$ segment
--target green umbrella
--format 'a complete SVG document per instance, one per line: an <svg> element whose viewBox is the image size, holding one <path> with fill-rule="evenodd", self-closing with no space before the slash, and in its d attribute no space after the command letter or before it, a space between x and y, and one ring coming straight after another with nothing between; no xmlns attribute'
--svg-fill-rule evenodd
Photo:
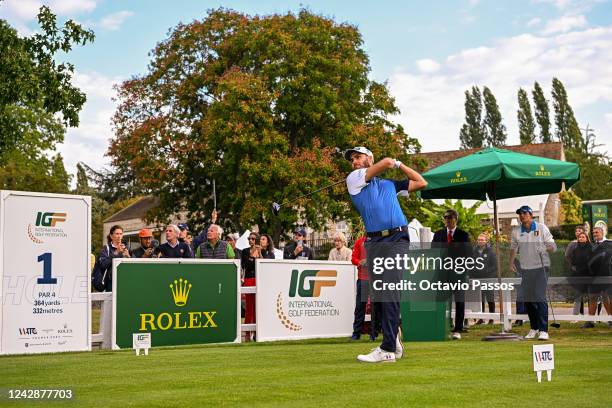
<svg viewBox="0 0 612 408"><path fill-rule="evenodd" d="M497 148L487 148L467 156L452 161L435 168L423 174L429 186L420 192L422 198L447 198L485 200L487 197L492 200L521 196L555 193L561 191L563 184L568 188L580 179L580 171L577 164L525 154Z"/></svg>
<svg viewBox="0 0 612 408"><path fill-rule="evenodd" d="M497 244L496 246L498 278L501 284L501 273L499 251L499 237L497 199L561 192L564 185L568 188L580 179L580 170L577 164L525 154L498 148L487 148L439 166L423 174L429 186L419 192L422 198L447 198L484 200L488 197L494 204L494 225ZM507 336L502 327L502 336L488 336L490 340L503 338L512 339L517 337ZM503 323L503 308L500 289L500 317Z"/></svg>

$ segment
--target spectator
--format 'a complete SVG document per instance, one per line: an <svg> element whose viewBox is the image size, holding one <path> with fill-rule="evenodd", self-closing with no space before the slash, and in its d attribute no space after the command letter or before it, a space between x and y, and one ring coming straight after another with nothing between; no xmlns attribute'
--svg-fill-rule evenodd
<svg viewBox="0 0 612 408"><path fill-rule="evenodd" d="M520 225L512 229L509 264L511 271L518 272L514 262L517 254L519 255L519 264L522 276L521 284L531 329L524 339L534 339L537 335L539 340L548 340L548 306L546 298L547 281L550 265L549 252L556 250L556 244L547 226L533 220L533 212L531 208L525 205L515 211L519 215Z"/></svg>
<svg viewBox="0 0 612 408"><path fill-rule="evenodd" d="M140 230L138 235L140 242L140 247L132 252L132 257L137 258L151 258L154 256L155 248L153 244L153 236L150 230L145 228Z"/></svg>
<svg viewBox="0 0 612 408"><path fill-rule="evenodd" d="M307 236L306 231L302 228L297 228L294 233L294 241L291 243L285 246L283 254L283 259L313 260L314 256L313 251L304 242Z"/></svg>
<svg viewBox="0 0 612 408"><path fill-rule="evenodd" d="M569 253L566 248L565 259L568 260L570 271L570 276L579 278L590 277L589 266L589 262L592 257L593 248L592 247L587 233L583 229L576 234L577 241L573 241ZM574 306L574 314L578 314L580 310L575 308L577 302L579 307L580 305L582 297L587 291L588 285L580 284L571 284L575 291L575 299L577 299ZM591 322L587 322L581 327L586 328L594 327Z"/></svg>
<svg viewBox="0 0 612 408"><path fill-rule="evenodd" d="M257 258L262 258L259 234L251 232L248 239L249 243L249 248L245 248L242 252L241 259L241 265L243 273L243 286L248 287L256 286L255 271L255 263ZM255 294L245 294L245 324L250 324L255 323ZM252 332L245 332L245 342L251 341Z"/></svg>
<svg viewBox="0 0 612 408"><path fill-rule="evenodd" d="M585 229L583 225L579 225L575 227L575 234L576 240L571 241L567 246L565 252L565 257L566 263L570 270L570 274L575 275L575 270L573 269L571 257L573 252L577 245L578 238L581 233L585 233ZM583 292L577 289L576 294L574 301L573 312L574 315L578 315L583 313L583 300L582 302Z"/></svg>
<svg viewBox="0 0 612 408"><path fill-rule="evenodd" d="M472 272L472 278L480 278L484 279L489 278L495 278L497 275L497 262L495 252L488 242L489 236L482 232L478 237L476 246L474 250L473 258L483 258L484 268L480 270L475 268ZM482 290L481 292L482 310L485 311L485 301L487 304L489 313L495 313L494 290ZM485 322L480 318L475 324L481 324ZM493 319L490 319L488 323L493 325Z"/></svg>
<svg viewBox="0 0 612 408"><path fill-rule="evenodd" d="M222 228L215 224L209 226L207 233L207 241L204 242L198 247L196 255L201 258L210 259L235 259L235 254L231 246L227 242L220 239L223 232Z"/></svg>
<svg viewBox="0 0 612 408"><path fill-rule="evenodd" d="M194 258L191 247L187 244L178 240L180 230L177 225L171 224L166 227L165 232L167 242L163 243L158 247L159 251L158 257L163 258Z"/></svg>
<svg viewBox="0 0 612 408"><path fill-rule="evenodd" d="M365 244L366 236L364 235L356 241L351 254L351 262L358 267L358 278L356 286L356 302L354 314L353 333L350 340L359 340L362 332L364 323L369 294L369 282ZM371 306L370 340L375 341L378 336L380 321L380 317L382 310L381 304L370 300Z"/></svg>
<svg viewBox="0 0 612 408"><path fill-rule="evenodd" d="M443 216L446 227L435 232L432 243L444 243L448 249L448 256L455 257L467 257L467 245L470 241L469 235L464 231L457 227L458 219L458 215L456 211L452 209L448 209ZM467 331L464 327L465 305L465 294L463 290L457 290L452 293L455 300L455 312L454 327L452 331L452 339L461 339L461 333ZM452 281L466 281L466 274L457 274Z"/></svg>
<svg viewBox="0 0 612 408"><path fill-rule="evenodd" d="M344 234L339 232L334 235L334 243L335 247L330 251L329 255L328 260L333 261L351 261L352 252L351 249L346 247L347 240Z"/></svg>
<svg viewBox="0 0 612 408"><path fill-rule="evenodd" d="M225 241L231 246L233 250L235 255L234 259L241 259L241 253L242 251L236 247L236 239L237 241L236 235L238 234L233 234L229 233L226 237Z"/></svg>
<svg viewBox="0 0 612 408"><path fill-rule="evenodd" d="M203 230L194 238L193 237L192 245L192 249L193 249L195 253L204 241L205 242L207 239L208 228L207 228ZM216 223L218 215L218 214L215 208L212 212L211 217L211 225ZM196 257L199 257L198 256L196 252Z"/></svg>
<svg viewBox="0 0 612 408"><path fill-rule="evenodd" d="M115 258L130 258L131 256L126 244L122 242L123 232L123 228L117 224L111 227L109 235L107 237L107 244L103 246L94 267L92 279L92 284L95 289L100 292L108 291L112 291L112 260Z"/></svg>
<svg viewBox="0 0 612 408"><path fill-rule="evenodd" d="M593 227L593 234L592 255L588 265L590 274L595 279L603 277L608 277L611 275L612 261L612 241L606 239L603 228L599 227ZM612 306L609 291L609 284L592 284L588 286L589 308L589 315L595 315L597 307L597 299L601 296L602 306L607 310L608 315L612 315ZM587 322L584 327L589 328L594 327L593 322ZM612 327L612 323L608 322L608 325Z"/></svg>
<svg viewBox="0 0 612 408"><path fill-rule="evenodd" d="M273 240L270 235L266 234L262 234L260 238L261 252L262 258L267 259L275 259L275 249Z"/></svg>

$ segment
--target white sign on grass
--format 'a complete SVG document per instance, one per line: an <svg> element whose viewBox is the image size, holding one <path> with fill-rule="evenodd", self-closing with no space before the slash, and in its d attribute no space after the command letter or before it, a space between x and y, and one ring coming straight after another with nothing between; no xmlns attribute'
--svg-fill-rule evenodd
<svg viewBox="0 0 612 408"><path fill-rule="evenodd" d="M140 350L143 349L144 351L144 355L148 355L148 352L151 347L151 333L133 333L133 348L136 352L136 355L140 355Z"/></svg>
<svg viewBox="0 0 612 408"><path fill-rule="evenodd" d="M555 367L554 366L554 349L553 344L547 344L545 345L533 345L533 364L534 370L537 375L538 382L541 382L542 371L546 371L548 381L551 381L552 375L552 371Z"/></svg>
<svg viewBox="0 0 612 408"><path fill-rule="evenodd" d="M0 354L33 353L91 350L90 266L91 198L86 196L66 195L11 191L0 191L0 284L2 288L0 302Z"/></svg>
<svg viewBox="0 0 612 408"><path fill-rule="evenodd" d="M257 259L256 264L256 309L257 341L264 341L351 336L355 302L356 268L349 262L278 260Z"/></svg>

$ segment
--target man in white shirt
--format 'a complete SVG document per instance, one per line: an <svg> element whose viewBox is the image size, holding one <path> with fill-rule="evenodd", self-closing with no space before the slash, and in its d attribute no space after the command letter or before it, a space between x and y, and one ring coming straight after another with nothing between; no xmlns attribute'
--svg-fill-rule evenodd
<svg viewBox="0 0 612 408"><path fill-rule="evenodd" d="M546 296L547 281L550 264L550 259L548 253L556 250L556 244L547 226L533 220L533 212L531 208L525 205L516 211L520 220L520 225L513 228L511 238L511 249L509 262L511 270L517 272L514 261L518 251L522 279L521 284L523 291L527 313L529 317L531 329L525 338L532 339L538 336L538 340L548 340L548 306Z"/></svg>

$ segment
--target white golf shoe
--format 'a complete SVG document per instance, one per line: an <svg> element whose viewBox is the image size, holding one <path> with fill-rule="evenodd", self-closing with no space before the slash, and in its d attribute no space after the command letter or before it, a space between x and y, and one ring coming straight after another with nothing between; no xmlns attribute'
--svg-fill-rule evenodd
<svg viewBox="0 0 612 408"><path fill-rule="evenodd" d="M382 363L392 362L396 362L395 353L382 350L380 347L375 347L369 354L363 355L357 355L357 359L362 362L375 363L384 362Z"/></svg>
<svg viewBox="0 0 612 408"><path fill-rule="evenodd" d="M528 333L528 334L524 336L524 339L533 339L538 335L539 331L534 329L531 329Z"/></svg>
<svg viewBox="0 0 612 408"><path fill-rule="evenodd" d="M402 334L401 329L398 329L398 334L396 340L395 358L400 360L403 356L403 349L404 351L402 340Z"/></svg>
<svg viewBox="0 0 612 408"><path fill-rule="evenodd" d="M549 340L549 336L548 332L542 331L541 330L538 334L538 340Z"/></svg>

